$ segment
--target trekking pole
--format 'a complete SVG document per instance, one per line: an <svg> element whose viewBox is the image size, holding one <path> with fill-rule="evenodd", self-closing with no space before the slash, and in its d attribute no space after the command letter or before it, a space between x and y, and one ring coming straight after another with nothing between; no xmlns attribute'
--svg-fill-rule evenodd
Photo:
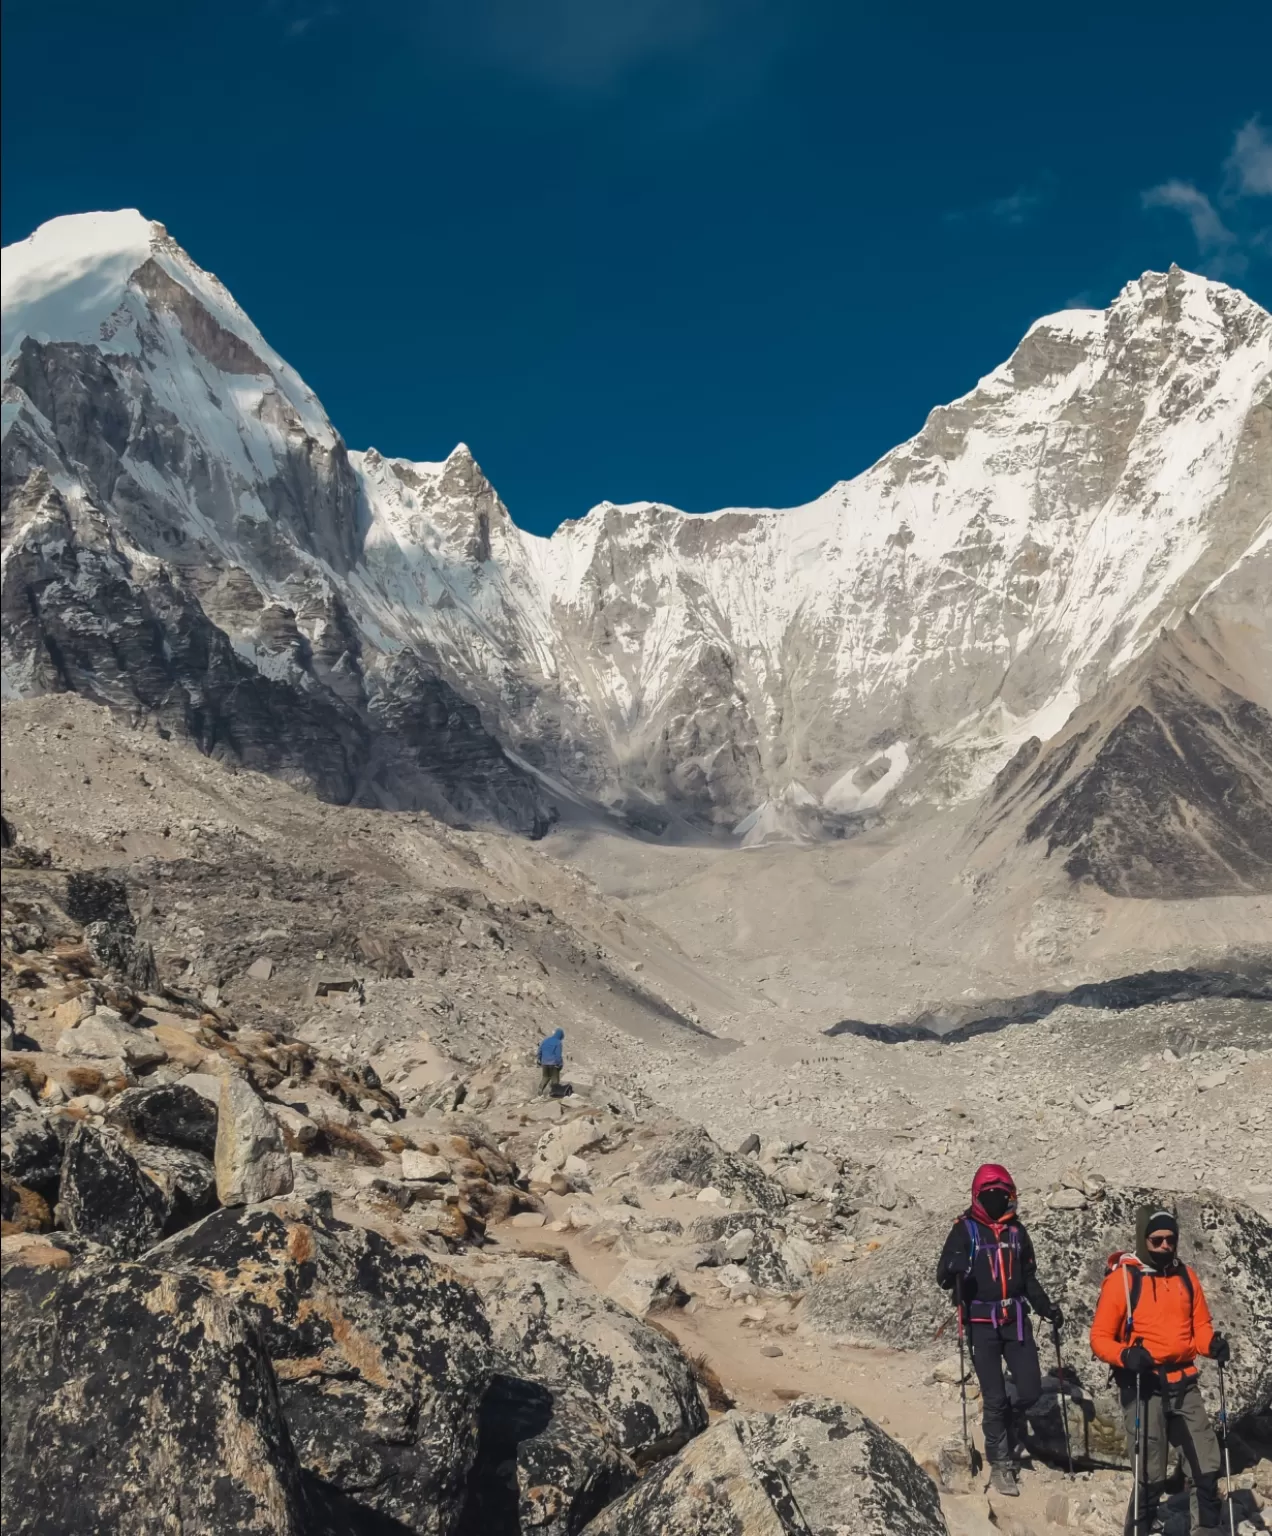
<svg viewBox="0 0 1272 1536"><path fill-rule="evenodd" d="M1053 1322L1052 1329L1056 1360L1056 1371L1059 1390L1058 1399L1066 1452L1069 1476L1074 1476L1073 1456L1067 1416L1067 1409L1064 1372L1061 1356L1059 1327Z"/></svg>
<svg viewBox="0 0 1272 1536"><path fill-rule="evenodd" d="M1219 1360L1220 1421L1224 1458L1227 1500L1231 1536L1236 1536L1236 1524L1230 1456L1224 1363Z"/></svg>
<svg viewBox="0 0 1272 1536"><path fill-rule="evenodd" d="M961 1276L955 1275L955 1291L958 1316L958 1330L960 1373L960 1388L962 1419L962 1438L968 1458L971 1474L974 1478L979 1473L978 1454L971 1440L968 1427L966 1376L966 1365L964 1341L964 1311L962 1297Z"/></svg>
<svg viewBox="0 0 1272 1536"><path fill-rule="evenodd" d="M1140 1473L1141 1451L1141 1376L1138 1370L1135 1374L1135 1411L1133 1467L1133 1520L1132 1529L1135 1536L1141 1536L1140 1523Z"/></svg>

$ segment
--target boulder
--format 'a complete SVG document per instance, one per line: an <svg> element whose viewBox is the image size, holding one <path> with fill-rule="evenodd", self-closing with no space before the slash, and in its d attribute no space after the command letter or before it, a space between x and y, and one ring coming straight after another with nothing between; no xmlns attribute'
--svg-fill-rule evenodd
<svg viewBox="0 0 1272 1536"><path fill-rule="evenodd" d="M180 1230L213 1210L217 1204L215 1170L212 1161L200 1153L182 1148L133 1142L129 1148L140 1169L158 1186L171 1210L164 1227L166 1235Z"/></svg>
<svg viewBox="0 0 1272 1536"><path fill-rule="evenodd" d="M631 1258L607 1286L606 1294L614 1301L639 1317L684 1305L689 1298L680 1285L675 1269L660 1259Z"/></svg>
<svg viewBox="0 0 1272 1536"><path fill-rule="evenodd" d="M212 1159L215 1150L217 1127L217 1109L199 1091L183 1082L127 1089L110 1101L105 1117L108 1123L126 1131L139 1140L157 1145L184 1149Z"/></svg>
<svg viewBox="0 0 1272 1536"><path fill-rule="evenodd" d="M681 1129L647 1154L636 1169L637 1177L645 1184L654 1186L680 1180L694 1190L712 1187L731 1197L742 1197L748 1205L770 1212L780 1211L786 1205L786 1195L780 1184L768 1176L749 1158L724 1151L700 1126Z"/></svg>
<svg viewBox="0 0 1272 1536"><path fill-rule="evenodd" d="M121 1257L134 1258L146 1251L164 1235L174 1214L174 1201L141 1168L118 1131L81 1121L70 1136L65 1150L57 1212L61 1225L73 1233L100 1243Z"/></svg>
<svg viewBox="0 0 1272 1536"><path fill-rule="evenodd" d="M235 1074L221 1079L214 1153L217 1195L221 1205L243 1205L264 1201L289 1192L293 1186L293 1172L290 1157L285 1148L280 1128L245 1077Z"/></svg>
<svg viewBox="0 0 1272 1536"><path fill-rule="evenodd" d="M0 1168L15 1182L33 1190L50 1203L56 1202L63 1154L63 1143L50 1121L42 1114L28 1094L15 1091L6 1096L0 1108Z"/></svg>
<svg viewBox="0 0 1272 1536"><path fill-rule="evenodd" d="M283 1408L302 1466L341 1495L422 1536L442 1536L454 1529L477 1448L479 1407L491 1376L490 1331L473 1289L438 1271L423 1250L397 1247L377 1232L347 1225L330 1215L330 1200L284 1200L251 1209L222 1209L153 1251L150 1262L202 1275L217 1292L233 1300L259 1330L279 1380Z"/></svg>
<svg viewBox="0 0 1272 1536"><path fill-rule="evenodd" d="M434 1182L447 1182L450 1177L450 1166L446 1160L439 1156L412 1150L406 1150L401 1154L402 1172L403 1178L409 1181Z"/></svg>
<svg viewBox="0 0 1272 1536"><path fill-rule="evenodd" d="M690 1225L688 1236L693 1243L711 1246L716 1264L741 1264L757 1288L779 1292L790 1292L803 1286L809 1278L809 1267L800 1251L787 1236L786 1230L762 1209L699 1217Z"/></svg>
<svg viewBox="0 0 1272 1536"><path fill-rule="evenodd" d="M586 1528L586 1536L744 1536L897 1536L948 1536L935 1486L905 1449L852 1407L823 1399L802 1399L781 1415L730 1413L603 1511Z"/></svg>
<svg viewBox="0 0 1272 1536"><path fill-rule="evenodd" d="M115 1009L100 1006L72 1029L64 1030L56 1042L56 1053L71 1057L78 1056L98 1060L123 1059L130 1066L142 1071L163 1063L168 1058L165 1049L149 1031L135 1028L126 1022Z"/></svg>
<svg viewBox="0 0 1272 1536"><path fill-rule="evenodd" d="M145 1266L102 1259L74 1265L69 1254L46 1243L49 1259L14 1263L4 1269L3 1393L4 1419L2 1471L5 1532L112 1531L124 1536L160 1536L173 1531L298 1536L306 1529L300 1473L280 1405L274 1374L257 1333L239 1313L194 1276L165 1274Z"/></svg>
<svg viewBox="0 0 1272 1536"><path fill-rule="evenodd" d="M517 1374L558 1394L570 1391L582 1393L603 1417L613 1440L621 1449L643 1460L700 1432L708 1423L691 1366L675 1341L634 1317L574 1273L554 1264L519 1260L483 1261L472 1269L474 1282L480 1290L495 1342Z"/></svg>
<svg viewBox="0 0 1272 1536"><path fill-rule="evenodd" d="M152 946L136 937L135 926L130 916L122 919L113 917L87 923L84 930L84 941L93 959L107 972L113 972L138 992L151 992L158 986L159 980Z"/></svg>

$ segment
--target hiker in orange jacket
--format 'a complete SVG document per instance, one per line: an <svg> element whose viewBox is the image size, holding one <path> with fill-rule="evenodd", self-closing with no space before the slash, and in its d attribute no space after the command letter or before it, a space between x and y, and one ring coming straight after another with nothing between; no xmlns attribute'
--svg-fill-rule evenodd
<svg viewBox="0 0 1272 1536"><path fill-rule="evenodd" d="M1201 1354L1226 1363L1229 1344L1215 1329L1197 1273L1178 1259L1179 1226L1174 1214L1165 1210L1142 1210L1137 1221L1136 1252L1112 1255L1091 1326L1090 1341L1094 1355L1112 1365L1125 1415L1133 1467L1140 1467L1139 1526L1134 1522L1135 1489L1128 1507L1125 1532L1141 1536L1164 1529L1157 1514L1168 1472L1169 1446L1180 1446L1189 1462L1196 1491L1199 1526L1194 1536L1218 1536L1221 1512L1218 1486L1220 1451L1200 1394L1196 1358ZM1141 1437L1138 1459L1133 1445L1138 1414Z"/></svg>

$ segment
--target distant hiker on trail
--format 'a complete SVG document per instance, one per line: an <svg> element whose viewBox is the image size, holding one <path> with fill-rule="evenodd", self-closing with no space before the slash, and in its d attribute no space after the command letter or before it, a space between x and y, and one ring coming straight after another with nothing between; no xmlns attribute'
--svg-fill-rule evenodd
<svg viewBox="0 0 1272 1536"><path fill-rule="evenodd" d="M558 1027L552 1034L541 1041L538 1047L537 1058L541 1071L541 1078L538 1092L541 1096L545 1091L551 1093L559 1086L563 1065L563 1050L564 1030Z"/></svg>
<svg viewBox="0 0 1272 1536"><path fill-rule="evenodd" d="M1163 1529L1157 1514L1167 1478L1171 1445L1182 1449L1189 1462L1197 1495L1198 1527L1194 1536L1217 1536L1222 1515L1218 1487L1220 1455L1217 1437L1209 1422L1198 1385L1197 1355L1206 1354L1222 1366L1229 1359L1229 1344L1215 1329L1197 1274L1178 1259L1179 1222L1171 1211L1145 1208L1138 1213L1135 1252L1111 1255L1089 1336L1094 1355L1112 1365L1125 1415L1133 1474L1133 1487L1124 1530L1138 1536Z"/></svg>
<svg viewBox="0 0 1272 1536"><path fill-rule="evenodd" d="M1017 1192L1010 1173L1000 1165L983 1165L973 1177L971 1206L955 1222L947 1238L937 1268L937 1284L954 1293L960 1314L959 1329L966 1326L983 1405L982 1425L993 1487L1001 1494L1018 1495L1016 1459L1024 1431L1024 1413L1041 1395L1041 1370L1028 1309L1059 1328L1064 1324L1060 1308L1051 1302L1037 1278L1035 1255L1029 1235L1015 1215Z"/></svg>

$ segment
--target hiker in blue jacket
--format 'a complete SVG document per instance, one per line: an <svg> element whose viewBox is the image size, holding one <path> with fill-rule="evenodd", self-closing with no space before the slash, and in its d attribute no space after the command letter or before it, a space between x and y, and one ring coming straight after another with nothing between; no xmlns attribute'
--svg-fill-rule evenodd
<svg viewBox="0 0 1272 1536"><path fill-rule="evenodd" d="M563 1047L564 1031L560 1028L541 1041L538 1047L537 1058L541 1071L541 1078L538 1093L551 1092L559 1086L563 1065Z"/></svg>

